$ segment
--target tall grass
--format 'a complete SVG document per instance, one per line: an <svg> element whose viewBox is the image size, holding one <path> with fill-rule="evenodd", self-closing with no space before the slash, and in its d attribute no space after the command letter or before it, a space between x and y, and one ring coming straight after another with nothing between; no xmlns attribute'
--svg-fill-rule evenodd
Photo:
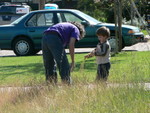
<svg viewBox="0 0 150 113"><path fill-rule="evenodd" d="M150 100L149 91L145 91L144 89L137 87L132 88L126 87L121 88L116 88L110 87L112 88L104 87L99 84L95 84L93 87L89 85L75 85L70 87L66 86L56 87L51 87L49 88L47 87L39 89L32 89L28 91L22 92L15 92L10 95L9 96L6 92L0 95L4 98L2 103L0 107L2 113L149 113L149 109L150 105L149 104Z"/></svg>

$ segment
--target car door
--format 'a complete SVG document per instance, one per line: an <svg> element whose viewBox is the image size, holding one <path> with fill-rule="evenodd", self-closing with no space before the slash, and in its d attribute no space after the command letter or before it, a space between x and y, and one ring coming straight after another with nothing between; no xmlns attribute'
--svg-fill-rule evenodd
<svg viewBox="0 0 150 113"><path fill-rule="evenodd" d="M95 45L96 45L98 41L96 36L95 33L95 32L97 28L94 27L96 26L87 25L83 27L85 27L86 34L84 38L77 43L76 42L76 47L95 47ZM86 22L88 23L86 20L73 13L69 12L57 12L57 17L59 22L77 22L79 23Z"/></svg>
<svg viewBox="0 0 150 113"><path fill-rule="evenodd" d="M49 27L53 25L54 25L54 14L51 12L43 12L45 13L41 12L43 13L37 13L32 16L27 22L27 24L26 22L28 36L32 38L30 39L32 39L36 49L39 49L41 46L41 39L43 35L43 32Z"/></svg>

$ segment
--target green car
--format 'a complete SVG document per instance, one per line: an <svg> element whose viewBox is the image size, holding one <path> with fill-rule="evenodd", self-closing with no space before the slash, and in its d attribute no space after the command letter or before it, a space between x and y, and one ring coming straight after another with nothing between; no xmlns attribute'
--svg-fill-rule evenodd
<svg viewBox="0 0 150 113"><path fill-rule="evenodd" d="M95 34L97 29L102 26L105 26L109 28L111 32L111 37L109 38L115 37L115 25L113 24L103 23L84 13L78 10L68 9L56 9L52 10L41 10L33 11L21 17L12 23L8 25L1 25L0 28L0 49L5 50L13 50L16 55L18 56L22 56L33 55L40 51L41 49L41 39L44 31L49 27L53 25L61 22L74 21L79 22L84 25L86 33L85 37L76 44L76 47L84 48L89 47L94 47L97 45L98 41L96 34ZM122 32L123 46L129 46L134 44L138 42L145 37L138 27L131 26L127 25L123 25L122 28Z"/></svg>

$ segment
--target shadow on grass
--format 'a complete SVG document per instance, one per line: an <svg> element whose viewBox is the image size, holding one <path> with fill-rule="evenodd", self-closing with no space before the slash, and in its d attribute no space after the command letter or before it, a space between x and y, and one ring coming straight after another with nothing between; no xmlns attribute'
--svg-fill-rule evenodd
<svg viewBox="0 0 150 113"><path fill-rule="evenodd" d="M1 66L0 69L1 74L0 77L2 79L12 76L26 76L35 75L36 77L37 73L39 75L44 75L45 71L44 68L43 63L37 62L39 63L31 63L29 62L28 64L24 65L18 65L14 66L14 65L5 66ZM96 58L91 58L93 59L82 60L76 62L76 66L74 71L77 72L81 70L79 69L83 69L87 71L97 70L97 65L95 59ZM120 60L118 59L114 61L111 61L112 64L115 64L119 62L121 62L124 60ZM58 72L58 69L57 70Z"/></svg>
<svg viewBox="0 0 150 113"><path fill-rule="evenodd" d="M44 70L45 72L44 68L43 63L29 63L25 65L21 65L13 66L15 65L4 66L0 67L1 74L0 77L2 79L12 76L16 75L19 76L27 76L39 74L44 75ZM84 63L85 66L83 67L87 70L92 70L94 69L95 71L95 61L93 60L89 60L84 62L83 61L77 62L76 61L76 66L75 71L79 71L81 67L82 63Z"/></svg>
<svg viewBox="0 0 150 113"><path fill-rule="evenodd" d="M0 67L0 70L2 74L0 76L2 79L6 78L10 76L18 75L21 76L25 75L26 76L30 76L32 74L36 74L34 75L38 74L42 74L43 76L44 71L43 64L41 63L30 63L26 65L21 65L13 66L15 65L10 66L6 66Z"/></svg>

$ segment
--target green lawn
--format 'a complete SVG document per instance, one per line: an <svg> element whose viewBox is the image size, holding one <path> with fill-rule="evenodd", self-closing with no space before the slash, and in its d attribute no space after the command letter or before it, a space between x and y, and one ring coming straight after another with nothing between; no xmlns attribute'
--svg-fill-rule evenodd
<svg viewBox="0 0 150 113"><path fill-rule="evenodd" d="M55 87L51 86L43 86L44 82L45 84L44 70L41 56L17 57L0 57L0 86L19 86L35 86L28 90L13 90L10 92L0 92L0 112L5 113L149 113L150 103L150 99L149 90L145 90L144 87L138 86L136 83L150 82L150 51L146 52L122 52L118 54L111 58L111 64L112 62L108 83L116 83L121 84L126 83L130 83L134 84L132 87L127 85L128 86L108 87L103 84L94 82L96 74L96 69L95 58L92 58L85 61L83 59L84 54L76 54L76 68L72 74L73 82L75 83L71 86L60 85L60 77L59 80L59 85Z"/></svg>
<svg viewBox="0 0 150 113"><path fill-rule="evenodd" d="M43 65L42 56L30 56L26 57L0 57L0 85L2 86L19 85L23 85L40 84L44 82L45 82L44 70ZM150 72L150 68L149 70L150 65L150 61L149 56L150 58L150 53L149 51L147 52L122 52L118 54L113 57L111 57L111 66L110 75L108 81L111 82L150 82L149 74ZM76 67L74 71L73 73L72 71L72 76L74 83L82 82L93 82L95 78L96 74L96 70L97 66L95 62L95 58L94 57L86 60L85 62L84 59L84 55L86 54L76 54L75 58L76 60Z"/></svg>

